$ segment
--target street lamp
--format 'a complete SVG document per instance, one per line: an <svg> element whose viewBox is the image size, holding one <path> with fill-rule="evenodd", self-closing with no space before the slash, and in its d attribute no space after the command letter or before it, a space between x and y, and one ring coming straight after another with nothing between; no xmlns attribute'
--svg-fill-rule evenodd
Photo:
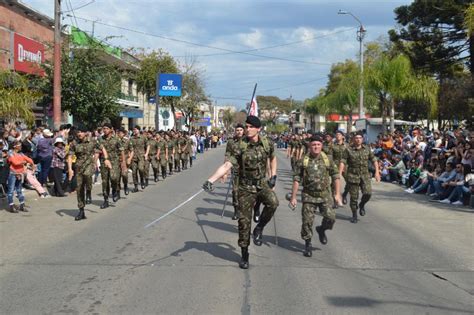
<svg viewBox="0 0 474 315"><path fill-rule="evenodd" d="M360 89L359 110L359 119L365 118L364 107L364 92L362 80L363 68L363 41L366 31L363 26L362 23L359 18L358 18L350 12L348 11L340 10L339 9L338 14L343 15L349 15L353 17L359 24L360 26L358 31L357 32L357 39L359 42L359 56L360 66L361 76Z"/></svg>

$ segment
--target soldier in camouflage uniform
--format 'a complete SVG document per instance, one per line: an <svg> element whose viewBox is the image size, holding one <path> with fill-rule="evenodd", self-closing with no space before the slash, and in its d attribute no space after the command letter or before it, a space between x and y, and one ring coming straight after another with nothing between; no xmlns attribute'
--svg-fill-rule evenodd
<svg viewBox="0 0 474 315"><path fill-rule="evenodd" d="M235 128L234 138L228 139L226 146L225 157L225 161L230 161L231 157L236 155L238 150L240 146L240 142L242 139L245 130L243 124L238 123ZM236 220L239 218L238 203L238 185L239 187L238 180L239 179L238 172L238 168L233 166L232 171L232 201L234 209L234 213L232 219L232 220Z"/></svg>
<svg viewBox="0 0 474 315"><path fill-rule="evenodd" d="M329 132L327 132L324 137L324 139L323 152L328 156L333 157L333 138L331 133Z"/></svg>
<svg viewBox="0 0 474 315"><path fill-rule="evenodd" d="M131 164L133 181L134 183L134 188L131 192L138 192L138 175L140 175L140 180L141 188L145 190L145 162L148 158L149 150L148 142L146 137L140 134L140 127L136 126L133 130L133 135L130 140L131 145L133 149L132 154L132 159Z"/></svg>
<svg viewBox="0 0 474 315"><path fill-rule="evenodd" d="M188 144L188 154L189 164L191 168L193 165L193 149L194 143L190 136L188 134L187 138Z"/></svg>
<svg viewBox="0 0 474 315"><path fill-rule="evenodd" d="M159 158L157 154L158 152L158 147L157 134L151 133L153 132L148 132L148 139L149 151L148 168L147 166L145 167L146 171L146 181L148 180L149 176L149 172L150 164L153 171L154 178L154 182L158 182L159 168L159 164L158 160Z"/></svg>
<svg viewBox="0 0 474 315"><path fill-rule="evenodd" d="M111 124L107 123L102 126L103 135L99 141L100 147L102 151L101 160L101 169L102 187L104 202L100 208L103 209L107 208L109 205L108 197L109 199L110 188L112 188L112 197L114 202L117 202L120 198L120 179L121 169L125 168L124 162L120 163L120 161L124 161L124 149L119 138L114 135Z"/></svg>
<svg viewBox="0 0 474 315"><path fill-rule="evenodd" d="M180 162L181 164L181 145L180 147L181 136L180 132L176 132L174 135L174 143L173 141L174 147L174 158L173 156L174 164L174 168L175 172L179 172L181 171L181 167Z"/></svg>
<svg viewBox="0 0 474 315"><path fill-rule="evenodd" d="M158 150L157 154L159 158L158 163L159 161L159 166L161 167L161 171L162 179L166 178L168 159L168 147L164 135L163 138L161 134L157 134Z"/></svg>
<svg viewBox="0 0 474 315"><path fill-rule="evenodd" d="M301 236L305 243L305 249L304 254L307 258L312 256L312 248L311 239L313 234L312 230L315 214L318 208L323 217L322 224L316 228L321 244L327 244L326 230L332 230L336 217L335 211L331 206L332 202L331 183L332 181L336 200L340 201L340 191L339 172L337 167L331 157L322 152L323 140L320 135L313 135L308 148L309 153L299 160L293 178L293 184L290 204L294 209L297 204L296 195L301 182L303 186L302 197L302 221Z"/></svg>
<svg viewBox="0 0 474 315"><path fill-rule="evenodd" d="M186 137L186 135L182 134L181 135L178 141L178 144L180 148L181 153L180 156L181 163L181 167L183 170L187 169L187 165L189 152L188 145L188 141Z"/></svg>
<svg viewBox="0 0 474 315"><path fill-rule="evenodd" d="M131 154L133 150L132 146L131 145L130 140L127 135L128 135L127 131L123 128L120 128L118 132L118 136L121 142L121 144L124 150L124 153L123 160L121 160L121 163L125 163L124 167L122 167L121 172L121 178L123 185L125 195L129 195L128 182L128 170L131 164L132 155Z"/></svg>
<svg viewBox="0 0 474 315"><path fill-rule="evenodd" d="M242 258L239 264L240 268L245 269L249 268L249 258L248 247L250 242L250 238L252 215L252 210L257 199L261 199L265 206L259 222L253 231L253 240L255 245L262 246L262 236L264 227L272 218L276 209L279 204L277 197L273 189L276 183L276 178L277 163L273 143L268 139L260 135L261 123L257 117L253 116L248 116L246 122L246 136L242 141L235 155L230 156L228 160L203 184L203 188L207 191L213 191L213 182L224 176L234 167L238 168L239 180L238 192L239 212L240 216L238 221L239 233L239 239L238 243L241 248L242 254ZM270 180L265 179L268 172L270 176Z"/></svg>
<svg viewBox="0 0 474 315"><path fill-rule="evenodd" d="M167 158L169 169L169 175L173 175L173 161L175 153L175 141L172 133L166 135L167 146L168 150L168 160Z"/></svg>
<svg viewBox="0 0 474 315"><path fill-rule="evenodd" d="M376 181L380 181L380 174L378 164L376 158L370 148L364 145L363 144L363 134L359 131L354 137L354 142L353 146L347 147L343 154L340 170L345 165L346 178L350 196L350 206L353 216L351 220L352 223L357 223L358 219L357 214L358 207L361 216L365 216L365 205L370 199L372 191L371 188L371 176L368 167L369 160L375 165L375 177ZM358 206L359 188L362 192L362 197Z"/></svg>
<svg viewBox="0 0 474 315"><path fill-rule="evenodd" d="M85 191L87 188L92 186L92 176L94 172L96 163L99 156L100 149L96 141L91 141L87 136L87 129L80 127L77 131L77 139L70 144L68 156L68 177L70 181L74 177L74 172L72 166L72 157L76 155L76 166L77 192L77 196L79 212L75 219L76 221L86 219L84 211L85 201Z"/></svg>

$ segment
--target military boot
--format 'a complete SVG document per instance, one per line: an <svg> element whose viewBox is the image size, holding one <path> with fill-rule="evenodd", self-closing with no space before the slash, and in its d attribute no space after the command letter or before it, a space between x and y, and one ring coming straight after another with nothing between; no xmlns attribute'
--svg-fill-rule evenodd
<svg viewBox="0 0 474 315"><path fill-rule="evenodd" d="M128 184L126 182L124 185L124 194L127 195L129 194Z"/></svg>
<svg viewBox="0 0 474 315"><path fill-rule="evenodd" d="M316 231L318 234L320 242L324 245L327 244L327 238L325 232L325 227L321 225L316 227Z"/></svg>
<svg viewBox="0 0 474 315"><path fill-rule="evenodd" d="M149 180L148 176L145 180L145 187L148 187L149 185Z"/></svg>
<svg viewBox="0 0 474 315"><path fill-rule="evenodd" d="M155 183L159 181L158 177L158 173L155 169L154 172L154 181Z"/></svg>
<svg viewBox="0 0 474 315"><path fill-rule="evenodd" d="M242 269L248 269L249 267L249 258L248 247L242 247L241 249L241 253L242 255L241 260L239 263L239 267Z"/></svg>
<svg viewBox="0 0 474 315"><path fill-rule="evenodd" d="M166 174L166 167L161 167L162 174L162 178L165 179L167 175Z"/></svg>
<svg viewBox="0 0 474 315"><path fill-rule="evenodd" d="M263 242L262 243L263 233L263 227L261 227L258 225L254 228L253 233L253 241L256 246L261 246Z"/></svg>
<svg viewBox="0 0 474 315"><path fill-rule="evenodd" d="M361 199L359 206L359 213L361 216L365 216L366 212L365 208L365 204L370 200L371 195L369 194L364 194Z"/></svg>
<svg viewBox="0 0 474 315"><path fill-rule="evenodd" d="M100 209L104 209L109 207L109 204L108 197L104 197L104 201L102 205L101 204Z"/></svg>
<svg viewBox="0 0 474 315"><path fill-rule="evenodd" d="M342 195L342 202L345 206L347 203L347 198L348 192L346 191L344 191Z"/></svg>
<svg viewBox="0 0 474 315"><path fill-rule="evenodd" d="M238 220L239 218L239 213L237 209L234 209L234 213L232 219L233 220Z"/></svg>
<svg viewBox="0 0 474 315"><path fill-rule="evenodd" d="M86 190L86 193L85 204L91 204L92 202L91 192L90 190Z"/></svg>
<svg viewBox="0 0 474 315"><path fill-rule="evenodd" d="M254 212L253 219L255 223L259 223L260 219L260 206L261 204L258 200L254 206Z"/></svg>
<svg viewBox="0 0 474 315"><path fill-rule="evenodd" d="M352 223L356 223L358 222L357 211L355 211L354 210L353 215L350 221Z"/></svg>
<svg viewBox="0 0 474 315"><path fill-rule="evenodd" d="M303 252L303 255L306 257L312 257L312 248L311 239L307 239L306 241L305 239L305 248Z"/></svg>
<svg viewBox="0 0 474 315"><path fill-rule="evenodd" d="M140 184L141 182L141 186L142 190L146 188L145 184L145 180L143 179L142 178Z"/></svg>
<svg viewBox="0 0 474 315"><path fill-rule="evenodd" d="M168 172L169 175L173 175L173 165L171 164L169 164L169 174Z"/></svg>
<svg viewBox="0 0 474 315"><path fill-rule="evenodd" d="M189 159L190 167L194 166L193 165L192 160L193 162L193 158L191 156Z"/></svg>
<svg viewBox="0 0 474 315"><path fill-rule="evenodd" d="M79 212L77 216L75 218L76 222L77 221L81 220L86 219L85 212L84 213L84 208L79 208Z"/></svg>
<svg viewBox="0 0 474 315"><path fill-rule="evenodd" d="M117 202L120 198L120 191L118 190L112 190L112 198L113 202Z"/></svg>

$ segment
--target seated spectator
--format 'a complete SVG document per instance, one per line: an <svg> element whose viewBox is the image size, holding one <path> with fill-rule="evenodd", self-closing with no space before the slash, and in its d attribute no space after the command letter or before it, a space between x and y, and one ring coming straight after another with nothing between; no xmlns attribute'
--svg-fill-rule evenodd
<svg viewBox="0 0 474 315"><path fill-rule="evenodd" d="M388 158L386 154L382 154L382 159L378 161L379 163L379 168L381 172L381 180L383 181L390 182L390 176L389 167L393 166L392 165Z"/></svg>
<svg viewBox="0 0 474 315"><path fill-rule="evenodd" d="M410 168L408 173L407 174L407 179L406 184L409 188L410 187L417 181L420 176L421 171L420 167L415 160L412 160L410 163Z"/></svg>
<svg viewBox="0 0 474 315"><path fill-rule="evenodd" d="M440 202L448 204L452 202L460 201L457 205L463 205L462 199L464 194L463 186L464 188L466 174L465 174L463 165L461 163L457 163L455 171L456 171L456 176L451 180L442 184L442 186L445 190L441 196L440 194ZM470 167L467 166L468 174L472 173Z"/></svg>
<svg viewBox="0 0 474 315"><path fill-rule="evenodd" d="M401 179L403 175L406 171L406 167L403 161L400 156L394 156L393 161L394 159L394 165L389 167L388 169L390 174L390 179L393 183L397 183L401 182Z"/></svg>
<svg viewBox="0 0 474 315"><path fill-rule="evenodd" d="M423 193L428 187L428 176L433 176L432 171L433 170L429 165L426 169L422 169L418 178L412 186L411 186L406 190L405 191L409 193Z"/></svg>
<svg viewBox="0 0 474 315"><path fill-rule="evenodd" d="M29 183L37 192L40 196L42 198L50 198L50 196L46 190L42 186L37 179L35 175L35 170L33 166L35 165L32 165L28 164L27 166L26 175L26 179Z"/></svg>
<svg viewBox="0 0 474 315"><path fill-rule="evenodd" d="M470 142L466 142L464 146L464 150L461 155L461 163L464 165L470 165L468 166L472 169L474 165L474 149L471 144Z"/></svg>
<svg viewBox="0 0 474 315"><path fill-rule="evenodd" d="M14 208L13 195L16 190L17 197L20 203L19 208L20 211L27 211L24 204L25 200L24 196L22 192L22 184L24 177L26 174L26 164L30 164L33 165L33 170L35 169L34 164L32 160L20 152L22 145L20 141L15 141L12 146L13 146L13 150L10 151L7 159L10 166L10 174L8 180L8 192L7 196L9 205L8 212L15 213L19 212Z"/></svg>
<svg viewBox="0 0 474 315"><path fill-rule="evenodd" d="M435 177L431 178L429 183L430 191L434 191L434 193L431 193L430 196L433 197L433 200L439 200L441 195L442 196L446 193L448 185L447 185L450 181L454 180L457 174L453 163L448 162L447 164L446 162L446 169L439 177Z"/></svg>

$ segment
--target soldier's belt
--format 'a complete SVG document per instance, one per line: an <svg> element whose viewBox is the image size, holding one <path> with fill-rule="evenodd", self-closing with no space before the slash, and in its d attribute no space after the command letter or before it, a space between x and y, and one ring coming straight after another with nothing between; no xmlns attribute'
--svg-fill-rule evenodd
<svg viewBox="0 0 474 315"><path fill-rule="evenodd" d="M263 183L265 179L255 179L241 178L243 179L239 179L239 184L251 186L259 186Z"/></svg>

